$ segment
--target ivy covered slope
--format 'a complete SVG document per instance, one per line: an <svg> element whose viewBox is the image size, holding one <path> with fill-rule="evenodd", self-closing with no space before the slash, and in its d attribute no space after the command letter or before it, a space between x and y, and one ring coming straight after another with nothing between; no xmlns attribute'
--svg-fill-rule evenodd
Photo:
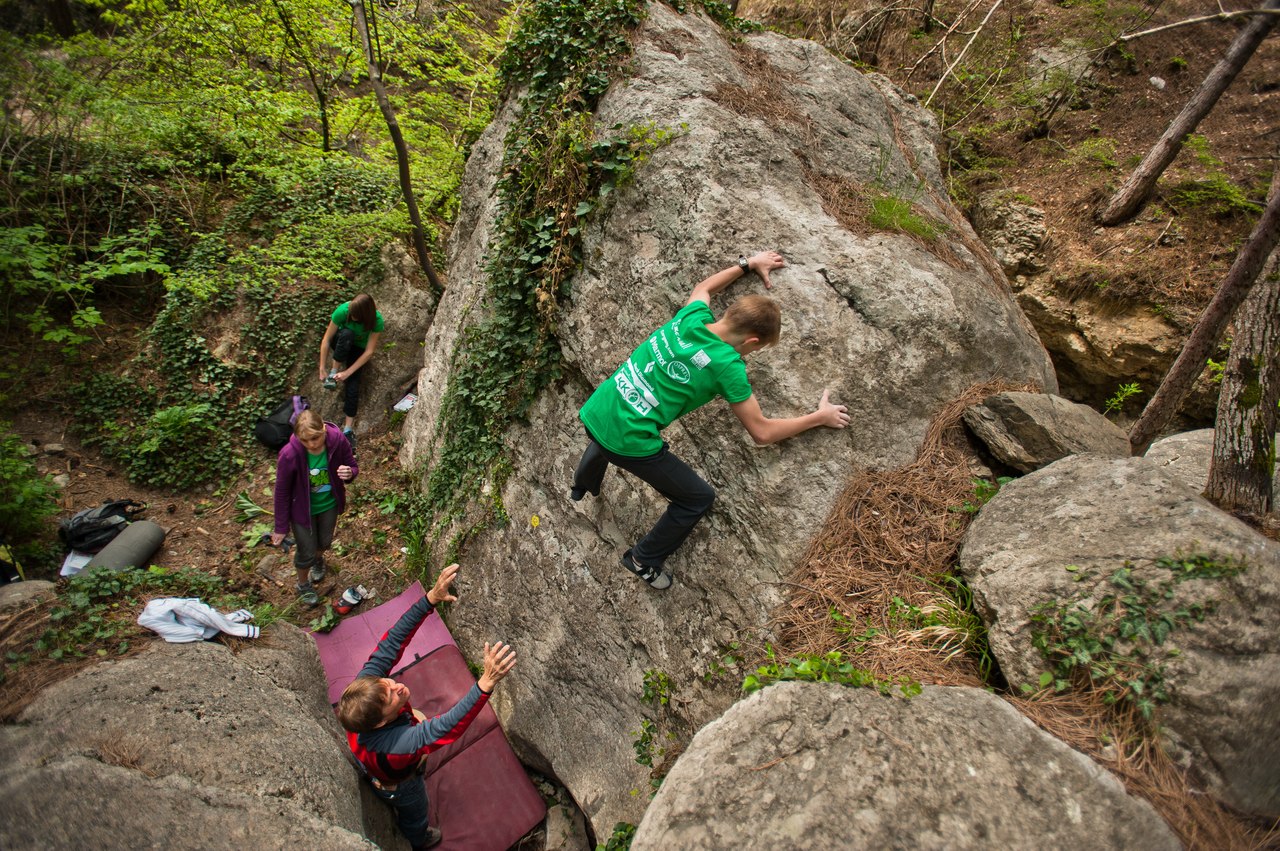
<svg viewBox="0 0 1280 851"><path fill-rule="evenodd" d="M509 425L523 420L539 393L560 378L561 354L557 334L561 305L569 293L569 281L582 263L582 229L613 190L625 184L651 151L670 140L677 129L645 125L598 127L594 110L630 53L630 32L644 17L647 4L641 0L539 0L525 12L500 64L502 81L516 97L515 118L505 136L503 162L496 188L495 226L484 269L486 313L469 324L453 353L448 382L432 431L433 439L424 476L425 502L418 532L427 539L426 553L453 560L468 538L493 521L507 521L499 493L509 471L505 441ZM697 7L730 28L751 28L716 1L667 3L681 13ZM411 434L433 413L423 406L406 429Z"/></svg>
<svg viewBox="0 0 1280 851"><path fill-rule="evenodd" d="M354 37L349 5L321 0L281 0L249 5L220 0L195 4L158 1L139 5L73 4L74 16L55 32L45 16L9 9L11 32L0 37L0 73L9 107L0 144L0 349L0 393L10 405L33 392L74 401L75 423L87 443L96 443L137 482L180 489L225 476L263 406L294 388L334 305L380 275L379 250L408 232L393 150L369 86L366 55ZM370 9L378 62L407 144L413 185L435 244L457 208L458 183L467 148L489 119L505 19L498 14L486 19L459 6L420 15L411 8Z"/></svg>

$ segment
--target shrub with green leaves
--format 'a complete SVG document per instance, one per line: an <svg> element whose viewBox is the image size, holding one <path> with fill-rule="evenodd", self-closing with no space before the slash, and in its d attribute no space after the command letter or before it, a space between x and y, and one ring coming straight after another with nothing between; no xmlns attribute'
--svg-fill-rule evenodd
<svg viewBox="0 0 1280 851"><path fill-rule="evenodd" d="M126 653L139 629L136 620L145 598L163 596L198 597L215 608L230 610L254 606L253 598L228 588L222 578L189 567L173 570L153 566L148 569L117 571L106 568L95 568L72 577L58 592L59 600L50 613L51 626L35 644L34 650L54 660Z"/></svg>
<svg viewBox="0 0 1280 851"><path fill-rule="evenodd" d="M1095 590L1036 605L1032 615L1032 643L1052 667L1040 677L1038 687L1064 691L1076 683L1098 690L1107 704L1128 704L1139 710L1143 717L1150 720L1157 704L1170 699L1165 662L1178 652L1165 644L1173 633L1201 622L1216 609L1216 600L1210 597L1188 601L1177 587L1190 580L1217 580L1243 572L1245 566L1231 559L1199 553L1158 559L1153 567L1166 575L1150 571L1136 572L1128 561ZM1069 565L1065 569L1083 583L1092 573Z"/></svg>
<svg viewBox="0 0 1280 851"><path fill-rule="evenodd" d="M920 684L904 676L891 681L878 678L868 671L854 666L852 662L847 661L842 651L831 651L823 655L801 655L782 662L776 659L773 648L769 647L766 654L769 661L744 679L742 690L745 694L750 694L774 683L786 681L832 682L851 687L872 687L886 695L896 692L905 699L920 694Z"/></svg>
<svg viewBox="0 0 1280 851"><path fill-rule="evenodd" d="M12 549L20 561L28 554L39 548L41 538L46 537L52 529L46 521L59 510L56 500L57 489L48 476L41 475L28 455L24 441L12 431L9 423L0 423L0 542Z"/></svg>

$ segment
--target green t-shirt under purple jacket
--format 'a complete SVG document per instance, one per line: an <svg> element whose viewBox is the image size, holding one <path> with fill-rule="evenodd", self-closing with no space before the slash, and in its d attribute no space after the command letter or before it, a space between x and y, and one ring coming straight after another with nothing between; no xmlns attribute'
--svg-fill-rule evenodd
<svg viewBox="0 0 1280 851"><path fill-rule="evenodd" d="M583 424L606 450L626 457L646 457L662 450L661 431L673 421L720 395L733 405L750 397L752 392L741 356L705 326L716 319L706 302L694 301L682 308L673 319L652 333L606 381L602 382L578 413Z"/></svg>

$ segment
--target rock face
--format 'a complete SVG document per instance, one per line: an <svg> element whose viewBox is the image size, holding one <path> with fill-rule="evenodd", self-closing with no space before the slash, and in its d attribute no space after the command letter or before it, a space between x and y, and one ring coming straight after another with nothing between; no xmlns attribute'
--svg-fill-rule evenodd
<svg viewBox="0 0 1280 851"><path fill-rule="evenodd" d="M1006 485L980 513L966 535L959 566L974 591L974 601L988 628L991 647L1012 687L1034 682L1048 666L1032 643L1032 612L1038 604L1082 599L1091 601L1116 590L1109 581L1116 570L1129 564L1134 579L1154 587L1171 580L1171 572L1156 565L1157 558L1204 553L1245 563L1247 570L1230 578L1194 579L1172 584L1173 596L1159 605L1168 611L1214 601L1215 607L1202 623L1178 626L1165 642L1179 654L1153 660L1163 664L1172 701L1157 708L1156 719L1166 733L1171 751L1184 765L1197 767L1211 791L1242 811L1273 816L1280 813L1280 742L1260 731L1280 729L1280 547L1206 501L1172 473L1144 458L1112 459L1073 455Z"/></svg>
<svg viewBox="0 0 1280 851"><path fill-rule="evenodd" d="M1045 257L1047 234L1043 210L1013 198L1006 192L995 190L980 195L974 214L974 226L979 235L992 251L1009 277L1038 275L1048 269Z"/></svg>
<svg viewBox="0 0 1280 851"><path fill-rule="evenodd" d="M1129 456L1129 444L1124 431L1088 406L1071 402L1056 395L1019 392L1005 392L988 397L981 404L970 406L963 414L964 421L997 459L1022 472L1030 472L1068 455L1084 452L1120 457Z"/></svg>
<svg viewBox="0 0 1280 851"><path fill-rule="evenodd" d="M285 623L276 623L260 641L245 644L238 654L218 643L168 644L159 641L141 655L91 668L46 690L22 714L17 725L0 727L0 756L7 767L0 782L0 814L6 849L182 847L243 848L270 838L273 845L326 849L374 848L364 833L393 848L397 841L389 812L365 792L343 754L343 739L326 699L323 673L310 636ZM362 798L370 813L367 826Z"/></svg>
<svg viewBox="0 0 1280 851"><path fill-rule="evenodd" d="M529 413L529 424L510 433L512 471L500 495L512 523L474 537L463 556L462 593L474 599L454 612L452 626L462 640L511 640L522 654L518 673L498 692L503 724L522 757L569 788L601 837L618 821L638 821L649 782L630 745L647 706L639 701L646 669L662 670L691 705L695 727L712 718L734 698L733 686L707 687L700 676L720 647L765 627L785 576L829 512L852 466L893 466L911 459L935 409L973 383L999 377L1055 389L1051 365L990 258L944 193L936 157L933 119L882 79L863 76L813 43L759 34L734 47L708 19L654 3L634 40L630 79L615 84L598 108L597 127L651 123L686 130L651 156L628 187L615 191L586 232L581 270L560 320L565 380L543 394ZM843 432L819 429L772 448L756 449L727 406L714 402L665 431L673 449L719 489L717 505L668 566L677 575L674 588L657 594L618 566L618 556L654 522L665 505L656 493L615 470L606 476L601 498L571 504L566 493L585 440L576 412L594 388L654 329L677 311L696 282L746 254L777 246L790 266L774 274L772 294L784 305L781 343L750 358L749 375L767 416L791 416L812 411L825 387L851 410L853 424ZM433 431L453 346L467 316L484 307L483 268L509 106L473 150L463 189L464 204L451 245L450 282L427 339L421 401L406 423L404 461L411 465L432 459ZM814 174L857 190L877 182L916 200L918 211L949 227L938 254L902 234L852 232L825 211ZM765 290L751 275L712 304L718 313L736 296Z"/></svg>
<svg viewBox="0 0 1280 851"><path fill-rule="evenodd" d="M871 689L851 689L831 684L783 683L763 689L700 731L668 775L639 826L632 847L635 851L679 849L981 849L1003 847L1122 849L1178 849L1180 844L1146 801L1128 796L1121 783L1086 757L1041 731L1004 701L980 689L929 687L913 699L888 698Z"/></svg>
<svg viewBox="0 0 1280 851"><path fill-rule="evenodd" d="M382 279L367 289L385 320L386 326L374 356L363 369L360 403L355 429L358 435L385 421L391 407L400 400L406 387L412 385L422 362L422 339L431 325L436 301L414 259L398 242L383 247L381 258L384 272ZM320 339L307 343L312 347L304 353L301 391L325 419L341 425L343 420L341 384L336 390L325 390L316 372L316 361Z"/></svg>
<svg viewBox="0 0 1280 851"><path fill-rule="evenodd" d="M1209 468L1212 457L1214 434L1213 429L1201 429L1171 435L1154 442L1143 457L1164 468L1198 492L1202 492L1207 485ZM1273 482L1273 504L1280 506L1280 479Z"/></svg>

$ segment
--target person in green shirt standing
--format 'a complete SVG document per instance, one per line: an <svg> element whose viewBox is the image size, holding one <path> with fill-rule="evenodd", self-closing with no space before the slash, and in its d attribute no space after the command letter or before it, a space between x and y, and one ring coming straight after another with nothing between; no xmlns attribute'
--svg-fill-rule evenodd
<svg viewBox="0 0 1280 851"><path fill-rule="evenodd" d="M350 301L342 304L333 312L321 342L319 357L319 375L326 387L333 388L335 380L344 382L343 409L345 419L342 432L354 447L355 441L353 426L358 407L361 371L376 351L385 323L371 296L361 292ZM342 369L330 371L326 368L331 347L334 360Z"/></svg>
<svg viewBox="0 0 1280 851"><path fill-rule="evenodd" d="M578 413L590 439L575 474L570 498L578 502L588 493L597 496L610 462L649 483L670 501L667 509L648 534L621 556L622 565L658 590L671 586L672 576L663 566L714 502L715 490L667 447L660 434L667 425L719 395L725 399L757 445L774 444L818 426L841 429L849 423L846 406L831 403L825 390L814 412L794 418L765 417L747 379L743 357L777 342L780 332L780 308L774 300L760 294L739 297L717 321L709 306L710 298L752 270L771 288L769 273L786 265L779 252L762 252L712 275L695 286L685 307L648 337L616 371L594 391Z"/></svg>

